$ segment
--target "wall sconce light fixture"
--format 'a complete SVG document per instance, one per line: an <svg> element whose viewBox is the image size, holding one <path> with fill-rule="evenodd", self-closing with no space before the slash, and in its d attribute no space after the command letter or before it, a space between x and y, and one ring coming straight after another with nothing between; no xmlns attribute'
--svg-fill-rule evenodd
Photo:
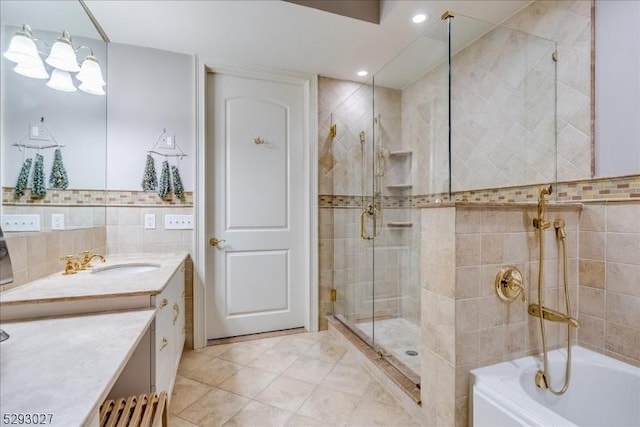
<svg viewBox="0 0 640 427"><path fill-rule="evenodd" d="M105 95L104 89L106 85L99 62L96 58L92 49L88 46L82 45L76 48L73 47L71 36L69 32L63 31L61 35L52 45L44 62L36 45L36 41L42 42L45 46L50 47L47 43L40 39L34 38L30 26L25 24L22 29L16 32L12 38L8 48L3 54L5 58L15 63L14 71L24 76L37 79L49 79L46 85L54 89L67 92L74 92L78 89L87 93L95 95ZM86 56L81 65L78 64L76 52L82 48L89 49L90 54ZM77 89L74 84L70 73L77 73L75 77L80 83ZM46 70L45 63L51 67L51 74Z"/></svg>

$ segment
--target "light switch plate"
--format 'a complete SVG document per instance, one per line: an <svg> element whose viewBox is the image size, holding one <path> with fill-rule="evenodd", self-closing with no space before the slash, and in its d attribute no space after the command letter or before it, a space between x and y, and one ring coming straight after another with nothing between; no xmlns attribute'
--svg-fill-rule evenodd
<svg viewBox="0 0 640 427"><path fill-rule="evenodd" d="M147 229L155 229L156 227L156 218L155 214L151 213L152 214L145 214L144 217L144 228Z"/></svg>
<svg viewBox="0 0 640 427"><path fill-rule="evenodd" d="M193 229L193 215L165 215L164 220L164 227L166 230L177 229Z"/></svg>
<svg viewBox="0 0 640 427"><path fill-rule="evenodd" d="M63 230L64 228L64 214L51 214L51 229L54 230Z"/></svg>
<svg viewBox="0 0 640 427"><path fill-rule="evenodd" d="M3 231L40 231L40 215L2 215L2 225Z"/></svg>

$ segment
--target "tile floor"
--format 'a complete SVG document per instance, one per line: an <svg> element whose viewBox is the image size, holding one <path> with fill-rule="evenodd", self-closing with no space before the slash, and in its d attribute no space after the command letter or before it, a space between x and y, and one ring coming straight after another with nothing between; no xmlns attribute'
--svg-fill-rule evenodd
<svg viewBox="0 0 640 427"><path fill-rule="evenodd" d="M304 333L208 347L183 353L169 410L169 425L173 427L204 426L377 426L420 426L418 422L401 407L394 399L357 361L356 356L326 331L312 333Z"/></svg>

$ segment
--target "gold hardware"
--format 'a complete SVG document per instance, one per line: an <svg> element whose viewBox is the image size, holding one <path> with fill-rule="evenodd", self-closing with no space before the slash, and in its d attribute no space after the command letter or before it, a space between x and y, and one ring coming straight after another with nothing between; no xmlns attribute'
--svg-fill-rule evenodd
<svg viewBox="0 0 640 427"><path fill-rule="evenodd" d="M553 224L556 231L557 237L562 240L566 239L565 222L563 219L555 219Z"/></svg>
<svg viewBox="0 0 640 427"><path fill-rule="evenodd" d="M265 143L265 141L264 139L260 137L257 137L253 140L256 145L261 145Z"/></svg>
<svg viewBox="0 0 640 427"><path fill-rule="evenodd" d="M525 297L522 274L515 266L509 265L511 266L506 266L500 269L495 278L495 288L498 295L503 301L513 301L520 295L524 303Z"/></svg>
<svg viewBox="0 0 640 427"><path fill-rule="evenodd" d="M365 217L374 217L374 228L375 226L375 220L377 215L377 211L374 207L372 203L368 203L366 207L363 210L360 217L360 235L361 239L366 240L373 240L374 237L368 234L365 224Z"/></svg>
<svg viewBox="0 0 640 427"><path fill-rule="evenodd" d="M574 319L569 316L552 309L542 307L543 319L548 321L555 322L566 323L575 328L578 328L580 325L578 321ZM528 313L535 317L540 317L541 307L537 304L530 304L528 308Z"/></svg>
<svg viewBox="0 0 640 427"><path fill-rule="evenodd" d="M209 239L209 243L211 246L219 248L219 244L226 241L224 239L220 240L215 237L213 237Z"/></svg>
<svg viewBox="0 0 640 427"><path fill-rule="evenodd" d="M161 309L168 305L168 300L167 298L163 298L163 299L160 304L159 307Z"/></svg>
<svg viewBox="0 0 640 427"><path fill-rule="evenodd" d="M173 324L174 326L177 322L179 316L180 310L179 305L176 303L174 303L173 308L175 314L174 315Z"/></svg>
<svg viewBox="0 0 640 427"><path fill-rule="evenodd" d="M558 62L558 52L556 51L555 50L552 54L552 59L554 62Z"/></svg>
<svg viewBox="0 0 640 427"><path fill-rule="evenodd" d="M163 337L161 344L159 348L160 352L161 351L168 345L168 341L166 337Z"/></svg>
<svg viewBox="0 0 640 427"><path fill-rule="evenodd" d="M337 290L335 289L331 289L330 294L330 301L335 302L337 299Z"/></svg>
<svg viewBox="0 0 640 427"><path fill-rule="evenodd" d="M535 382L536 386L545 390L549 388L546 377L545 373L543 371L539 370L537 372L535 376Z"/></svg>
<svg viewBox="0 0 640 427"><path fill-rule="evenodd" d="M441 20L445 20L449 18L454 18L455 16L454 12L450 10L446 10L441 16Z"/></svg>
<svg viewBox="0 0 640 427"><path fill-rule="evenodd" d="M334 124L330 126L329 135L331 138L335 138L337 134L337 126L338 125Z"/></svg>
<svg viewBox="0 0 640 427"><path fill-rule="evenodd" d="M551 194L552 190L552 186L550 185L547 187L542 187L539 192L538 206L537 211L537 217L533 219L533 224L534 228L538 229L543 230L550 227L550 223L546 220L545 216L546 210L546 201L545 196Z"/></svg>
<svg viewBox="0 0 640 427"><path fill-rule="evenodd" d="M74 274L81 269L81 263L75 256L71 255L68 255L60 259L65 261L65 269L63 273L63 275L69 275Z"/></svg>
<svg viewBox="0 0 640 427"><path fill-rule="evenodd" d="M81 266L80 269L83 270L92 267L91 262L94 258L98 258L104 264L105 260L104 256L97 254L93 254L89 251L83 251L82 254Z"/></svg>

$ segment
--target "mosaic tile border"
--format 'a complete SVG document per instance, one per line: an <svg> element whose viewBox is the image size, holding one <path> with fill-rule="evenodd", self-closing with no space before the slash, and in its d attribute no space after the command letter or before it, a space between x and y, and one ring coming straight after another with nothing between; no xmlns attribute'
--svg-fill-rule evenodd
<svg viewBox="0 0 640 427"><path fill-rule="evenodd" d="M184 200L173 198L166 200L161 199L155 192L106 190L65 190L49 189L43 199L32 198L30 190L26 190L25 194L26 195L16 200L13 195L14 187L2 187L2 204L10 206L123 206L170 206L193 207L193 192L185 192Z"/></svg>
<svg viewBox="0 0 640 427"><path fill-rule="evenodd" d="M553 201L562 202L609 201L633 200L640 201L640 174L622 177L593 179L556 183ZM489 189L466 191L453 193L452 200L459 202L500 203L529 202L536 202L541 184L534 185ZM388 208L422 208L438 202L449 200L445 192L431 195L401 196L384 196L384 206ZM319 208L358 208L362 206L362 196L342 195L325 195L319 195Z"/></svg>

